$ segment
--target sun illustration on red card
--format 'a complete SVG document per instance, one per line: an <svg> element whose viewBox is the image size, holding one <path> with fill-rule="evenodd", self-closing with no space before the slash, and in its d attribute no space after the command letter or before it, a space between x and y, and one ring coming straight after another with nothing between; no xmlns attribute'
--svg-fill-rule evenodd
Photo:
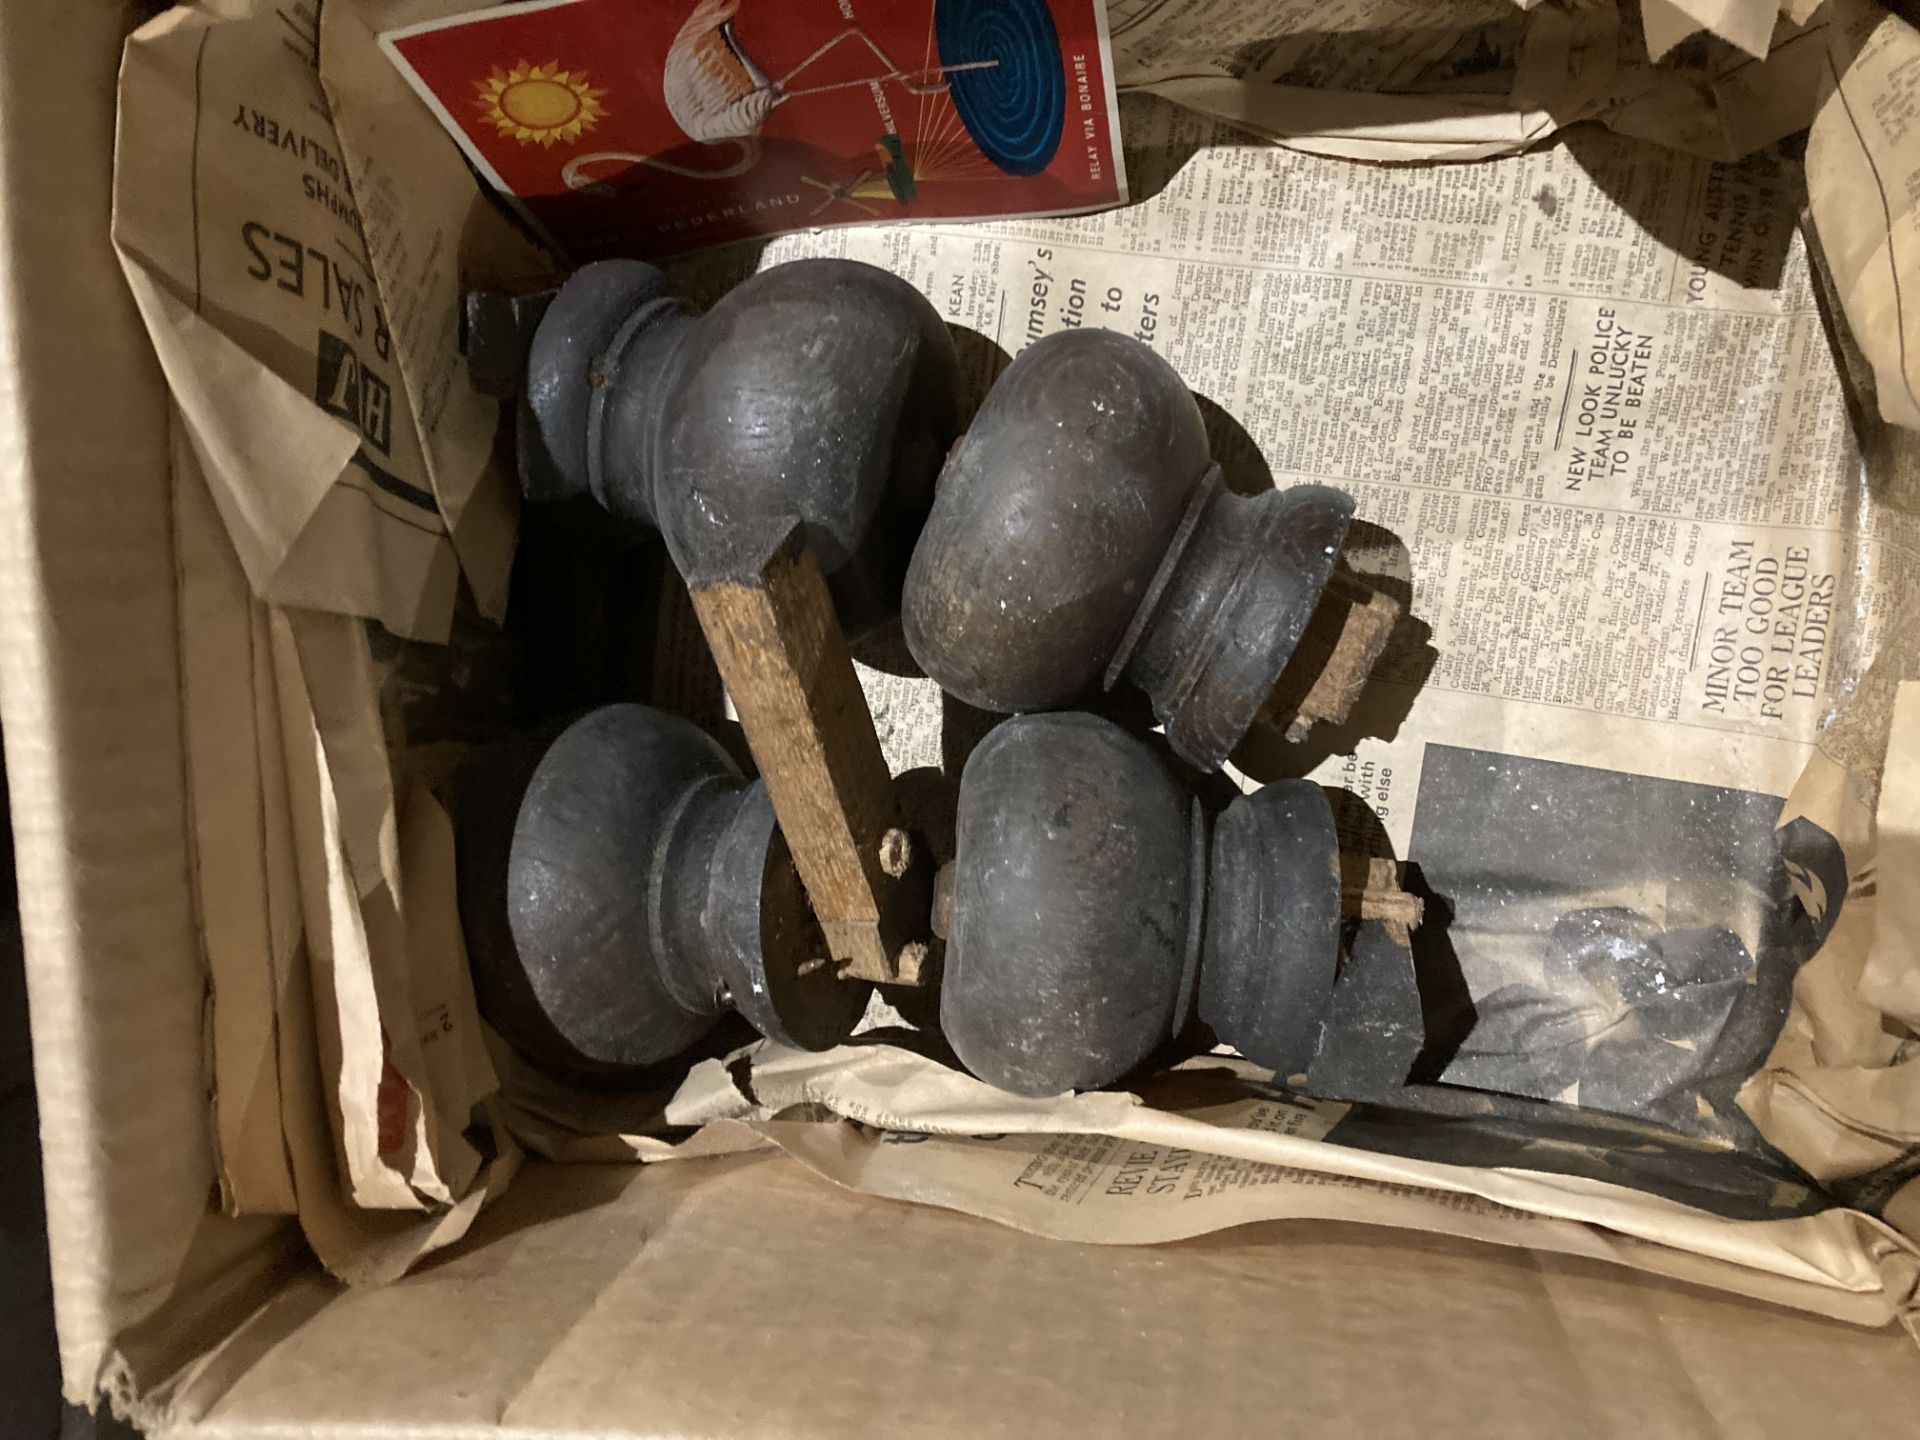
<svg viewBox="0 0 1920 1440"><path fill-rule="evenodd" d="M578 139L608 113L600 102L606 91L589 86L585 72L561 69L558 60L535 66L522 59L505 71L496 68L486 80L478 83L478 108L497 130L521 143L549 147L556 143Z"/></svg>

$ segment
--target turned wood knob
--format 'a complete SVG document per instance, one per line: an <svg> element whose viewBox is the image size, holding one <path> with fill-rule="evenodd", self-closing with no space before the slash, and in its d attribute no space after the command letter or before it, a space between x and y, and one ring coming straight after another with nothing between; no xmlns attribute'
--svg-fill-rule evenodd
<svg viewBox="0 0 1920 1440"><path fill-rule="evenodd" d="M1062 709L1125 674L1145 691L1177 754L1206 770L1221 766L1267 700L1328 584L1355 505L1346 493L1316 484L1242 497L1227 490L1210 456L1200 410L1176 371L1151 348L1125 335L1083 328L1051 335L1024 350L997 382L941 473L937 494L908 567L902 609L907 645L927 674L970 705L1006 713Z"/></svg>
<svg viewBox="0 0 1920 1440"><path fill-rule="evenodd" d="M960 426L960 370L950 335L934 308L905 280L857 261L812 258L778 265L749 278L697 319L667 292L661 271L637 261L611 260L584 266L560 287L531 333L521 397L517 441L523 488L533 500L591 494L611 516L661 531L677 567L691 584L744 574L799 520L847 627L860 629L896 609L903 569L931 498L934 477Z"/></svg>
<svg viewBox="0 0 1920 1440"><path fill-rule="evenodd" d="M1198 1019L1247 1057L1284 1075L1306 1070L1318 1043L1339 955L1342 903L1338 847L1332 811L1318 785L1284 780L1236 800L1214 821L1148 746L1104 718L1068 712L1023 716L999 726L974 750L962 774L949 905L941 1025L963 1064L987 1082L1022 1095L1105 1086L1132 1070Z"/></svg>
<svg viewBox="0 0 1920 1440"><path fill-rule="evenodd" d="M545 742L472 761L459 783L458 850L460 910L479 1004L486 1019L531 1061L563 1077L600 1081L634 1079L695 1043L731 1007L763 1033L800 1048L825 1049L844 1040L863 1012L870 986L837 978L761 783L745 781L725 750L693 724L644 706L620 703L591 711Z"/></svg>

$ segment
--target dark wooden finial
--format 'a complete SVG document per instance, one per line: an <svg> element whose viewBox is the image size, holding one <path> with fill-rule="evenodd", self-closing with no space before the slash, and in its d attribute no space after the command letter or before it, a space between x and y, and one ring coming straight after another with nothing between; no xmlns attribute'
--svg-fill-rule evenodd
<svg viewBox="0 0 1920 1440"><path fill-rule="evenodd" d="M459 784L459 895L463 926L482 1012L497 1030L533 1061L564 1077L604 1081L636 1078L695 1043L732 1005L764 1034L801 1048L824 1049L843 1040L864 1011L868 989L816 963L826 948L762 784L747 782L717 743L684 719L625 703L591 711L547 741L471 761Z"/></svg>
<svg viewBox="0 0 1920 1440"><path fill-rule="evenodd" d="M1082 712L1021 716L994 729L969 758L960 790L955 857L939 927L948 931L940 1018L948 1039L967 1068L994 1085L1030 1096L1105 1085L1132 1070L1196 1018L1251 1059L1286 1076L1305 1070L1315 1055L1339 960L1343 912L1339 849L1332 811L1321 789L1308 781L1283 781L1236 800L1213 822L1152 750L1118 726Z"/></svg>
<svg viewBox="0 0 1920 1440"><path fill-rule="evenodd" d="M1245 497L1230 492L1212 462L1198 405L1175 371L1151 348L1125 335L1076 329L1049 337L1026 349L997 381L979 414L950 457L907 573L902 613L908 646L927 673L967 703L1006 713L1058 709L1080 700L1097 681L1110 688L1124 674L1147 693L1176 753L1206 770L1222 765L1267 700L1329 584L1355 505L1345 492L1315 484ZM1380 646L1345 654L1370 666Z"/></svg>
<svg viewBox="0 0 1920 1440"><path fill-rule="evenodd" d="M891 784L844 638L896 610L902 575L940 464L959 429L960 371L951 338L934 308L905 280L857 261L806 260L773 267L748 279L697 320L666 293L661 272L633 261L608 261L582 268L552 297L530 339L518 434L523 482L530 498L590 495L618 522L659 528L688 589L825 932L827 950L851 977L906 982L929 973L926 893L932 868L895 844Z"/></svg>
<svg viewBox="0 0 1920 1440"><path fill-rule="evenodd" d="M960 427L960 371L952 340L934 308L906 280L848 259L811 259L770 267L733 289L704 316L694 317L668 292L662 272L638 261L610 260L584 266L553 293L524 341L529 305L470 305L469 352L476 382L498 392L503 350L526 344L516 440L524 492L535 501L589 494L618 522L659 530L688 582L733 577L798 521L828 581L843 624L857 632L895 610L907 557L928 506L938 468Z"/></svg>

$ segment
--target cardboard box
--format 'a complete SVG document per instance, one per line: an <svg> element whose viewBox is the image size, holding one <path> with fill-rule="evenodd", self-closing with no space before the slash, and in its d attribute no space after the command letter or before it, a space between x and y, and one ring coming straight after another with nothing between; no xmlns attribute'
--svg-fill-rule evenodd
<svg viewBox="0 0 1920 1440"><path fill-rule="evenodd" d="M0 512L0 690L31 998L60 1347L68 1398L127 1411L157 1436L635 1435L639 1436L1033 1434L1098 1427L1133 1433L1703 1434L1906 1434L1920 1410L1920 1364L1905 1333L1862 1329L1579 1259L1342 1223L1273 1222L1164 1246L1112 1247L1051 1242L946 1211L846 1194L765 1153L656 1167L529 1165L461 1246L393 1285L349 1291L322 1273L292 1219L219 1214L208 1114L205 966L190 884L178 642L166 389L107 239L115 74L134 8L16 0L0 12L0 303L5 306Z"/></svg>

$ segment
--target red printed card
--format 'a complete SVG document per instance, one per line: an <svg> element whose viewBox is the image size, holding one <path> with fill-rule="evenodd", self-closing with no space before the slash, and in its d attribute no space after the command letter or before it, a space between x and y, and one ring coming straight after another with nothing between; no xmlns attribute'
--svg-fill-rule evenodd
<svg viewBox="0 0 1920 1440"><path fill-rule="evenodd" d="M500 6L387 33L381 44L479 168L571 260L610 255L653 257L749 236L822 225L891 220L1071 213L1113 205L1126 199L1103 0L538 0Z"/></svg>

